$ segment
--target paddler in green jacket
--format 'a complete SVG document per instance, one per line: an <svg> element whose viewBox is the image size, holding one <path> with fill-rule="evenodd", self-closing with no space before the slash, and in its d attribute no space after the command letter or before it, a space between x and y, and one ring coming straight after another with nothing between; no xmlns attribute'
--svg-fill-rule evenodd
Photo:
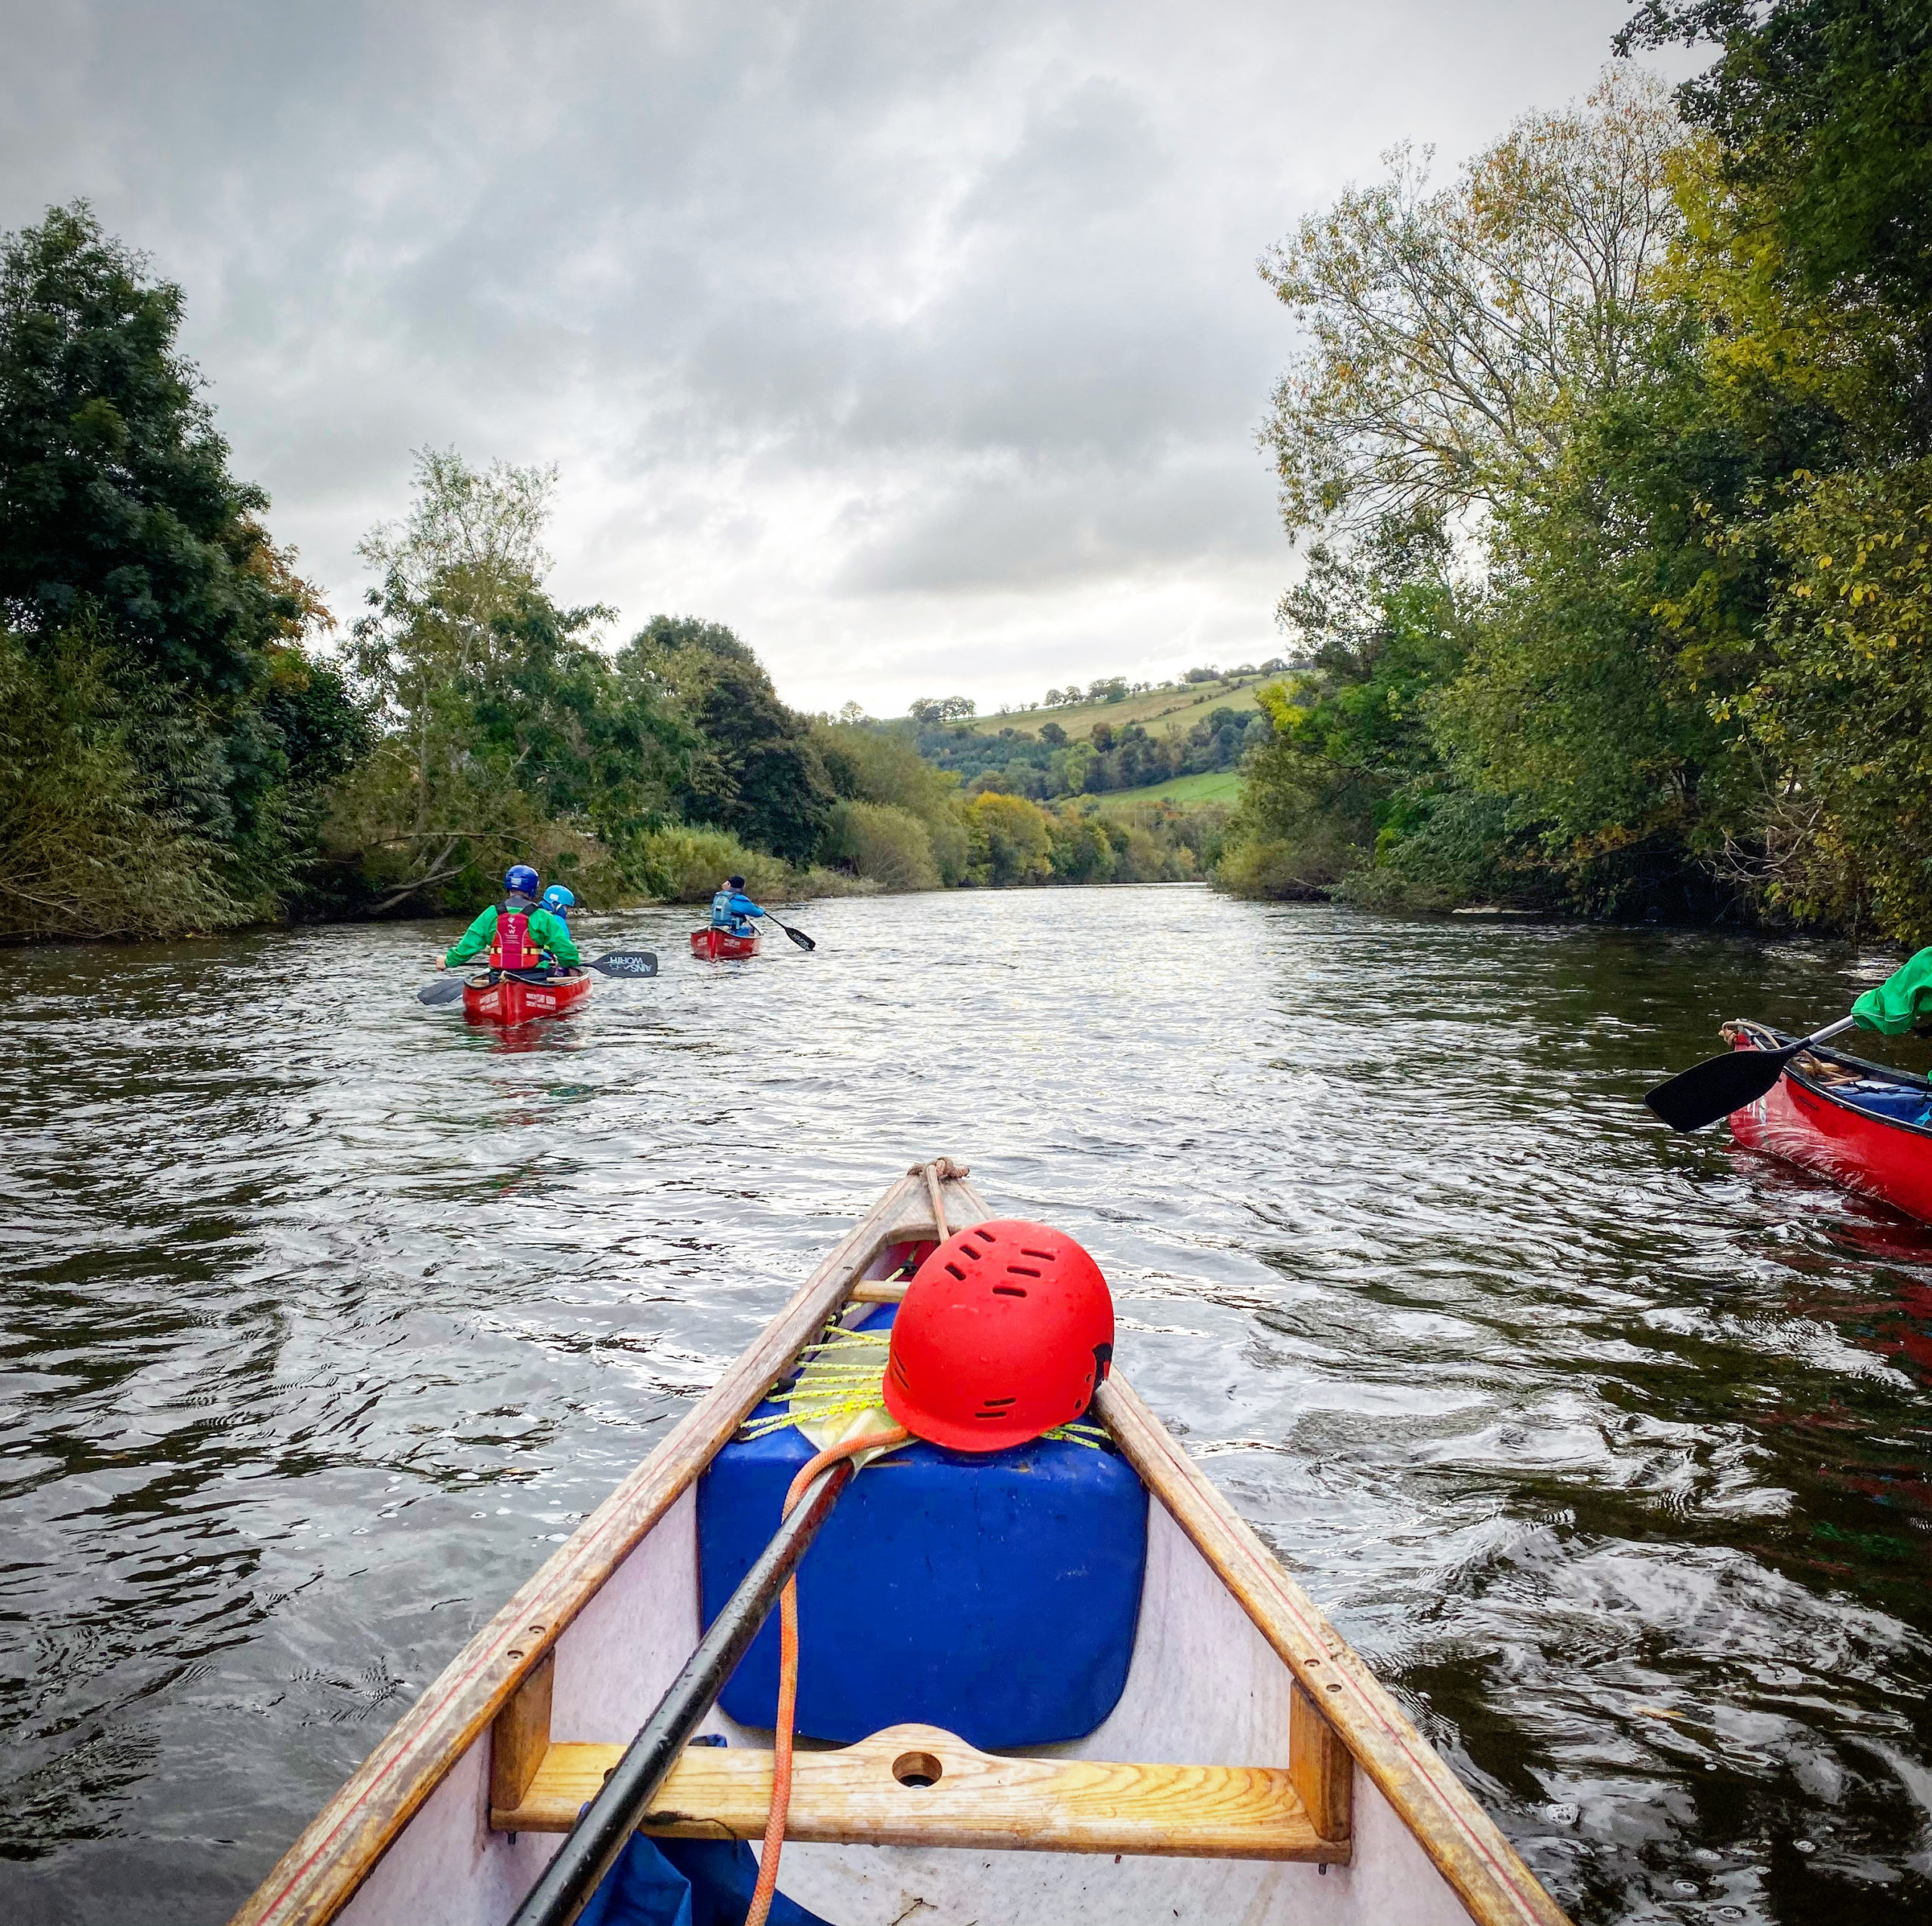
<svg viewBox="0 0 1932 1926"><path fill-rule="evenodd" d="M565 967L576 967L581 960L565 918L540 904L540 878L532 867L521 864L512 866L504 876L506 897L502 904L488 906L446 953L440 967L448 969L466 962L488 948L492 968L500 966L501 957L497 937L499 916L521 915L525 920L527 946L532 953L528 967L536 967L537 952L547 952Z"/></svg>

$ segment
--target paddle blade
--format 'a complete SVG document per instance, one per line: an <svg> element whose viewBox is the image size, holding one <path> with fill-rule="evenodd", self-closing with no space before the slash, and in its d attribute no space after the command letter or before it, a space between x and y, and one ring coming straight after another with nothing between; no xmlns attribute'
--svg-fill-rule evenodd
<svg viewBox="0 0 1932 1926"><path fill-rule="evenodd" d="M1756 1101L1773 1088L1794 1052L1785 1051L1734 1050L1704 1061L1654 1088L1644 1097L1644 1103L1674 1131L1694 1131Z"/></svg>
<svg viewBox="0 0 1932 1926"><path fill-rule="evenodd" d="M598 959L587 960L583 966L612 977L637 979L653 977L658 973L658 961L655 953L647 952L613 952Z"/></svg>
<svg viewBox="0 0 1932 1926"><path fill-rule="evenodd" d="M780 924L780 927L794 943L808 951L815 950L816 946L814 940L799 930Z"/></svg>
<svg viewBox="0 0 1932 1926"><path fill-rule="evenodd" d="M417 1001L426 1005L441 1005L453 1002L460 997L464 988L464 979L460 976L433 981L422 986L417 993Z"/></svg>

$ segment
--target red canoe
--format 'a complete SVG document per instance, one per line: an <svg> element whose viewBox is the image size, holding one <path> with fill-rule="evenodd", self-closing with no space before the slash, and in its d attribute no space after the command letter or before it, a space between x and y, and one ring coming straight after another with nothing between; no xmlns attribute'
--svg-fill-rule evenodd
<svg viewBox="0 0 1932 1926"><path fill-rule="evenodd" d="M1789 1065L1767 1095L1730 1116L1735 1141L1819 1172L1845 1188L1875 1197L1924 1222L1932 1223L1932 1088L1926 1078L1873 1063L1823 1047L1815 1047ZM1784 1045L1795 1040L1759 1025L1740 1021L1724 1026L1724 1034L1740 1051Z"/></svg>
<svg viewBox="0 0 1932 1926"><path fill-rule="evenodd" d="M736 936L724 930L708 927L691 931L690 939L693 955L712 960L732 960L752 958L758 954L760 939L756 934L746 937Z"/></svg>
<svg viewBox="0 0 1932 1926"><path fill-rule="evenodd" d="M588 971L580 971L535 981L505 975L493 983L482 977L466 983L463 999L466 1017L471 1020L512 1027L538 1018L561 1015L577 1007L589 996L592 977Z"/></svg>

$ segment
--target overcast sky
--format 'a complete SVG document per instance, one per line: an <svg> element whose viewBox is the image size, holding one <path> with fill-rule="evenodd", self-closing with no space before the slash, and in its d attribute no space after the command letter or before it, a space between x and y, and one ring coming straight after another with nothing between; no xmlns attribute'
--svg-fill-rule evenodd
<svg viewBox="0 0 1932 1926"><path fill-rule="evenodd" d="M239 472L271 491L271 525L346 621L365 586L355 538L407 507L414 448L559 467L555 592L619 608L618 638L660 611L724 620L759 651L792 703L895 714L921 693L1026 700L1065 681L1260 659L1277 649L1272 610L1292 565L1255 435L1292 331L1254 272L1261 251L1404 140L1435 145L1443 173L1527 111L1586 92L1628 9L1621 0L1208 0L732 4L732 0L288 5L0 1L0 227L79 195L187 293L186 348L202 367Z"/></svg>

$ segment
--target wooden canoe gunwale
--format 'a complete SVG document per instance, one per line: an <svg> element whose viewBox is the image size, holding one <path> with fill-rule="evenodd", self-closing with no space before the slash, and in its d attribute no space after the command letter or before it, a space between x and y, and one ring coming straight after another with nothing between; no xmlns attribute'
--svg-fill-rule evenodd
<svg viewBox="0 0 1932 1926"><path fill-rule="evenodd" d="M764 1331L645 1460L465 1646L294 1842L231 1921L231 1926L325 1926L349 1900L392 1841L632 1550L643 1540L845 1300L853 1285L889 1245L930 1241L933 1227L921 1167L894 1184L869 1214L841 1240ZM947 1163L943 1176L961 1192L964 1173ZM958 1218L973 1222L976 1196Z"/></svg>
<svg viewBox="0 0 1932 1926"><path fill-rule="evenodd" d="M961 1168L942 1158L931 1170L915 1165L832 1250L765 1330L668 1435L457 1656L283 1856L230 1926L325 1926L343 1909L429 1795L551 1653L561 1635L697 1477L805 1346L849 1299L891 1302L900 1292L857 1288L886 1249L932 1240L935 1201L954 1232L992 1216ZM1096 1395L1095 1409L1132 1466L1292 1675L1320 1732L1334 1736L1383 1794L1478 1926L1570 1926L1494 1824L1316 1607L1116 1371ZM1304 1804L1346 1835L1346 1777L1324 1743L1289 1762Z"/></svg>

